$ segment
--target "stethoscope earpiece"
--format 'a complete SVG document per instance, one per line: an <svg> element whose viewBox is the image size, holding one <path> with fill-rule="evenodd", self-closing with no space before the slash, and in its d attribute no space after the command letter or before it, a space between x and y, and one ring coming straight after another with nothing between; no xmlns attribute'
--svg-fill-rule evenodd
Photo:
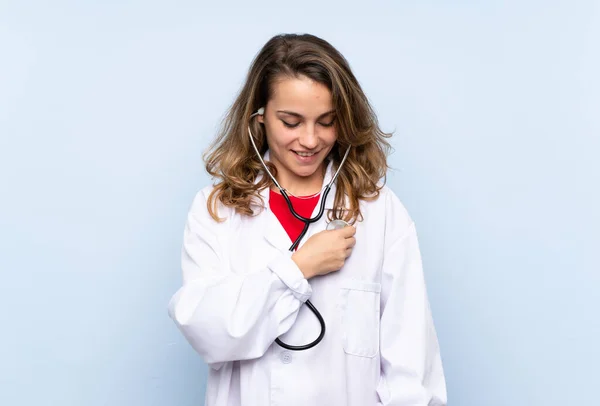
<svg viewBox="0 0 600 406"><path fill-rule="evenodd" d="M262 107L257 110L257 111L252 114L251 114L250 118L260 115L264 115L265 108L263 107Z"/></svg>

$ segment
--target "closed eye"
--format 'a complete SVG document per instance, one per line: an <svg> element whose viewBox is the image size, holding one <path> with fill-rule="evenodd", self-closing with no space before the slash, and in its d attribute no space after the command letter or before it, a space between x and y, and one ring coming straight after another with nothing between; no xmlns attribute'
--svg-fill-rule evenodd
<svg viewBox="0 0 600 406"><path fill-rule="evenodd" d="M298 126L300 123L291 124L286 122L282 120L282 123L288 128L294 128L298 127Z"/></svg>
<svg viewBox="0 0 600 406"><path fill-rule="evenodd" d="M285 121L281 120L285 127L290 128L294 128L298 127L300 123L299 122L294 124L289 123ZM334 125L335 121L335 119L327 123L317 123L320 125L324 127L331 127Z"/></svg>

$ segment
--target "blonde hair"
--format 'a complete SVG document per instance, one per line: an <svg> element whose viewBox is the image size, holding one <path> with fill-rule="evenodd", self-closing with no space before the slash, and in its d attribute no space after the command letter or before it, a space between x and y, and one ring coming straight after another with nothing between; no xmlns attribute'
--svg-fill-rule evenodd
<svg viewBox="0 0 600 406"><path fill-rule="evenodd" d="M263 47L254 59L249 69L245 83L236 99L227 112L218 135L204 156L207 173L218 180L209 197L207 204L210 215L217 221L223 221L217 214L217 201L239 213L250 216L255 215L250 206L253 198L261 199L259 193L263 188L270 187L272 182L268 176L264 176L258 183L257 179L264 170L249 140L248 124L251 128L258 148L262 155L268 148L264 127L256 119L250 120L250 115L261 107L265 106L271 95L273 82L284 77L294 78L305 76L324 85L331 91L334 108L336 112L336 143L327 157L333 161L333 170L337 169L348 146L353 146L336 180L337 186L333 211L328 213L329 218L341 218L352 223L362 217L358 200L375 200L383 186L388 166L386 157L391 147L387 140L391 135L383 132L379 127L376 116L358 82L342 54L326 41L310 34L282 34L271 38ZM266 162L275 177L277 171L273 164Z"/></svg>

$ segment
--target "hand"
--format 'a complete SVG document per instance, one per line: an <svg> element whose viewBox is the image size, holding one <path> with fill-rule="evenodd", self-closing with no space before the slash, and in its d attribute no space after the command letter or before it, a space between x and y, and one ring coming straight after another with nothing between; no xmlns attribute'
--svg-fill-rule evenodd
<svg viewBox="0 0 600 406"><path fill-rule="evenodd" d="M322 231L310 237L291 257L307 279L311 278L318 275L324 275L342 268L346 260L351 253L356 242L355 237L356 228L353 226L348 226L341 229Z"/></svg>

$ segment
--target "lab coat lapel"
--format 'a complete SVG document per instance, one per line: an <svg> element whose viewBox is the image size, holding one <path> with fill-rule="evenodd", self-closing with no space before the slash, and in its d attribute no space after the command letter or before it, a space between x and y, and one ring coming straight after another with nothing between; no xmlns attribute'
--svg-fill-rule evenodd
<svg viewBox="0 0 600 406"><path fill-rule="evenodd" d="M253 210L260 210L260 214L257 216L260 221L260 230L262 235L258 238L263 238L271 245L283 252L288 250L292 243L287 233L273 212L271 211L269 203L270 197L270 188L266 187L258 192L262 200L254 198L252 202L254 206ZM260 173L254 183L259 183L266 174ZM269 161L269 151L267 150L263 157L265 161Z"/></svg>
<svg viewBox="0 0 600 406"><path fill-rule="evenodd" d="M261 193L266 204L266 207L262 214L263 218L263 235L266 241L281 251L289 250L289 248L293 243L285 230L274 213L271 211L269 203L269 196L270 192L269 188L265 188Z"/></svg>

